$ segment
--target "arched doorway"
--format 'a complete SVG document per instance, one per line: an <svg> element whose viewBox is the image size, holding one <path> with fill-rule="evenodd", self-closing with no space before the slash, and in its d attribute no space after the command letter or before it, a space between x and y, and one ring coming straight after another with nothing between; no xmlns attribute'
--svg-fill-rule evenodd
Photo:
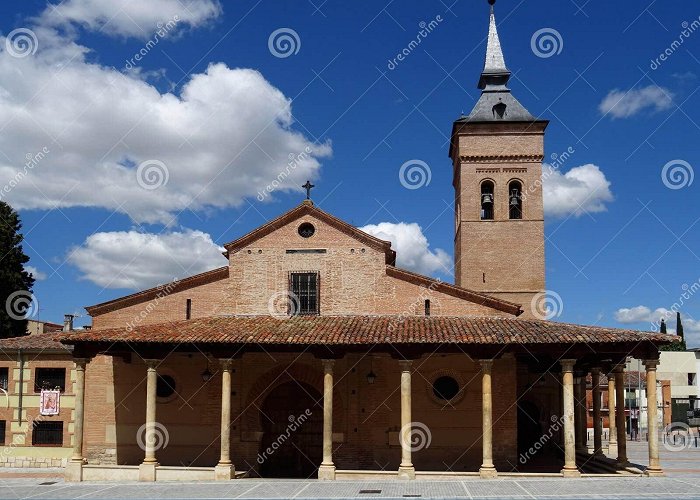
<svg viewBox="0 0 700 500"><path fill-rule="evenodd" d="M323 403L321 394L308 384L292 381L279 385L268 394L261 407L260 416L263 432L258 459L260 466L259 472L262 477L281 478L306 478L315 477L322 458Z"/></svg>

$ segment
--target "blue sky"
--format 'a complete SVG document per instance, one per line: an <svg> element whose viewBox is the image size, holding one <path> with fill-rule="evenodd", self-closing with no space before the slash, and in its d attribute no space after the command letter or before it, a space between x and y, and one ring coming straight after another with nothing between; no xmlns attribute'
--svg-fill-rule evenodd
<svg viewBox="0 0 700 500"><path fill-rule="evenodd" d="M475 104L488 24L487 1L392 2L156 0L152 13L127 0L114 10L86 0L67 0L50 8L44 0L0 4L0 31L5 38L15 29L30 29L29 54L10 54L5 39L0 44L0 108L4 122L0 138L0 182L10 182L25 166L22 158L48 150L2 198L19 207L26 234L25 249L39 278L35 286L40 319L59 321L66 312L84 313L81 307L118 297L163 278L218 265L216 246L232 240L298 204L303 197L302 189L277 190L262 203L255 195L284 165L287 157L311 147L287 187L297 187L308 177L315 183L314 198L321 208L357 226L391 223L399 242L425 235L429 246L407 245L405 264L449 281L453 239L451 167L447 154L452 121ZM499 0L495 10L514 95L535 115L552 121L546 134L546 157L573 150L550 184L546 232L547 289L560 297L556 320L651 329L650 322L681 300L691 345L700 345L700 240L699 180L690 183L700 162L699 135L700 29L698 4L685 0L673 4L544 0L529 2ZM398 178L402 164L419 159L430 168L430 184L407 190ZM168 183L153 190L132 181L143 162L167 169ZM270 36L281 28L294 33L292 54L277 58ZM389 62L420 34L420 22L436 21L433 30L392 70ZM175 15L172 29L138 61L129 62ZM554 47L533 45L539 31L554 36ZM183 253L165 265L161 252ZM664 165L681 177L663 180ZM259 120L270 117L275 125L257 127ZM668 48L669 56L652 64Z"/></svg>

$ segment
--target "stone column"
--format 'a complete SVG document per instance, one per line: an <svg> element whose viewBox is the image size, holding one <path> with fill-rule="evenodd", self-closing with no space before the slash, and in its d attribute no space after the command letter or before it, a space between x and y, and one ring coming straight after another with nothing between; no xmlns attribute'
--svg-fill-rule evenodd
<svg viewBox="0 0 700 500"><path fill-rule="evenodd" d="M595 367L591 369L592 379L592 389L594 432L594 455L602 455L602 431L601 408L600 372L600 368Z"/></svg>
<svg viewBox="0 0 700 500"><path fill-rule="evenodd" d="M220 460L215 469L215 480L220 481L231 480L235 475L235 468L231 460L230 451L230 446L231 406L231 391L232 359L222 359L220 361L222 372L221 414L220 456Z"/></svg>
<svg viewBox="0 0 700 500"><path fill-rule="evenodd" d="M156 469L158 465L155 453L155 446L158 441L157 431L156 408L157 367L161 361L156 359L145 359L147 369L146 392L146 421L143 427L144 429L145 458L139 469L139 481L156 481Z"/></svg>
<svg viewBox="0 0 700 500"><path fill-rule="evenodd" d="M579 391L581 395L580 416L579 428L581 435L580 449L587 453L588 451L588 433L587 420L588 416L587 403L587 374L585 371L579 379Z"/></svg>
<svg viewBox="0 0 700 500"><path fill-rule="evenodd" d="M647 475L652 476L663 476L664 473L660 465L659 452L658 417L657 402L656 371L659 361L657 360L645 360L644 364L646 368L646 383L647 405L648 438L649 465L646 471Z"/></svg>
<svg viewBox="0 0 700 500"><path fill-rule="evenodd" d="M76 378L74 394L75 401L74 406L74 420L73 449L71 459L66 465L65 478L66 482L78 482L82 481L82 474L83 458L82 451L83 447L84 423L84 402L85 380L85 368L89 360L84 358L74 358Z"/></svg>
<svg viewBox="0 0 700 500"><path fill-rule="evenodd" d="M492 373L493 359L485 359L480 361L482 372L482 464L479 471L481 478L493 478L497 477L497 472L493 463L493 446L492 411Z"/></svg>
<svg viewBox="0 0 700 500"><path fill-rule="evenodd" d="M616 457L618 452L617 439L616 414L615 391L615 384L614 373L610 373L608 376L608 404L609 436L608 457Z"/></svg>
<svg viewBox="0 0 700 500"><path fill-rule="evenodd" d="M574 410L575 406L574 402L573 379L573 367L576 361L575 359L565 359L560 361L562 369L562 393L563 401L565 464L561 472L564 477L579 477L580 473L576 466L575 434L574 425L575 427Z"/></svg>
<svg viewBox="0 0 700 500"><path fill-rule="evenodd" d="M624 380L624 366L617 366L614 370L616 405L616 419L617 437L618 453L617 462L619 468L626 468L629 464L626 452L626 445L627 441L626 430L625 403Z"/></svg>
<svg viewBox="0 0 700 500"><path fill-rule="evenodd" d="M415 479L415 469L413 465L411 456L412 446L411 438L412 430L411 401L411 371L412 361L406 360L399 361L401 372L400 392L401 398L401 418L400 441L402 452L402 458L398 473L399 479Z"/></svg>
<svg viewBox="0 0 700 500"><path fill-rule="evenodd" d="M318 477L321 480L335 480L335 475L336 469L334 465L332 456L333 448L333 371L335 360L329 359L323 360L324 376L323 409L324 407L323 432L323 455L322 462L319 468Z"/></svg>

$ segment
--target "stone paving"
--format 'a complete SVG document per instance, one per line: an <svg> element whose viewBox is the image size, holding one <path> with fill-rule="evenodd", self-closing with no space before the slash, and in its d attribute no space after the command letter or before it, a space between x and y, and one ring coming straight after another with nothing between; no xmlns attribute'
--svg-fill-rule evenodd
<svg viewBox="0 0 700 500"><path fill-rule="evenodd" d="M389 498L394 499L416 498L451 499L578 499L582 498L649 499L700 499L700 450L692 449L670 451L661 447L662 463L667 474L666 478L588 476L578 479L523 477L504 477L494 480L482 480L476 477L467 479L432 481L348 481L322 482L310 480L270 480L248 479L219 483L63 483L60 469L19 469L6 472L0 470L0 499L71 499L75 498L96 499L182 499L186 498L301 499ZM628 446L630 458L635 463L646 465L646 443L631 442Z"/></svg>

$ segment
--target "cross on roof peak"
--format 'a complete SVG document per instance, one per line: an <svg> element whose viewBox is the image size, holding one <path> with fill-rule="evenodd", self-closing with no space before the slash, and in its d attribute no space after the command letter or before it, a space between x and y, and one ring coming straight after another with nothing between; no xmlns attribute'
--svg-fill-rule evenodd
<svg viewBox="0 0 700 500"><path fill-rule="evenodd" d="M306 189L306 199L309 200L310 200L311 189L315 187L308 179L306 183L306 184L301 187L305 189Z"/></svg>

